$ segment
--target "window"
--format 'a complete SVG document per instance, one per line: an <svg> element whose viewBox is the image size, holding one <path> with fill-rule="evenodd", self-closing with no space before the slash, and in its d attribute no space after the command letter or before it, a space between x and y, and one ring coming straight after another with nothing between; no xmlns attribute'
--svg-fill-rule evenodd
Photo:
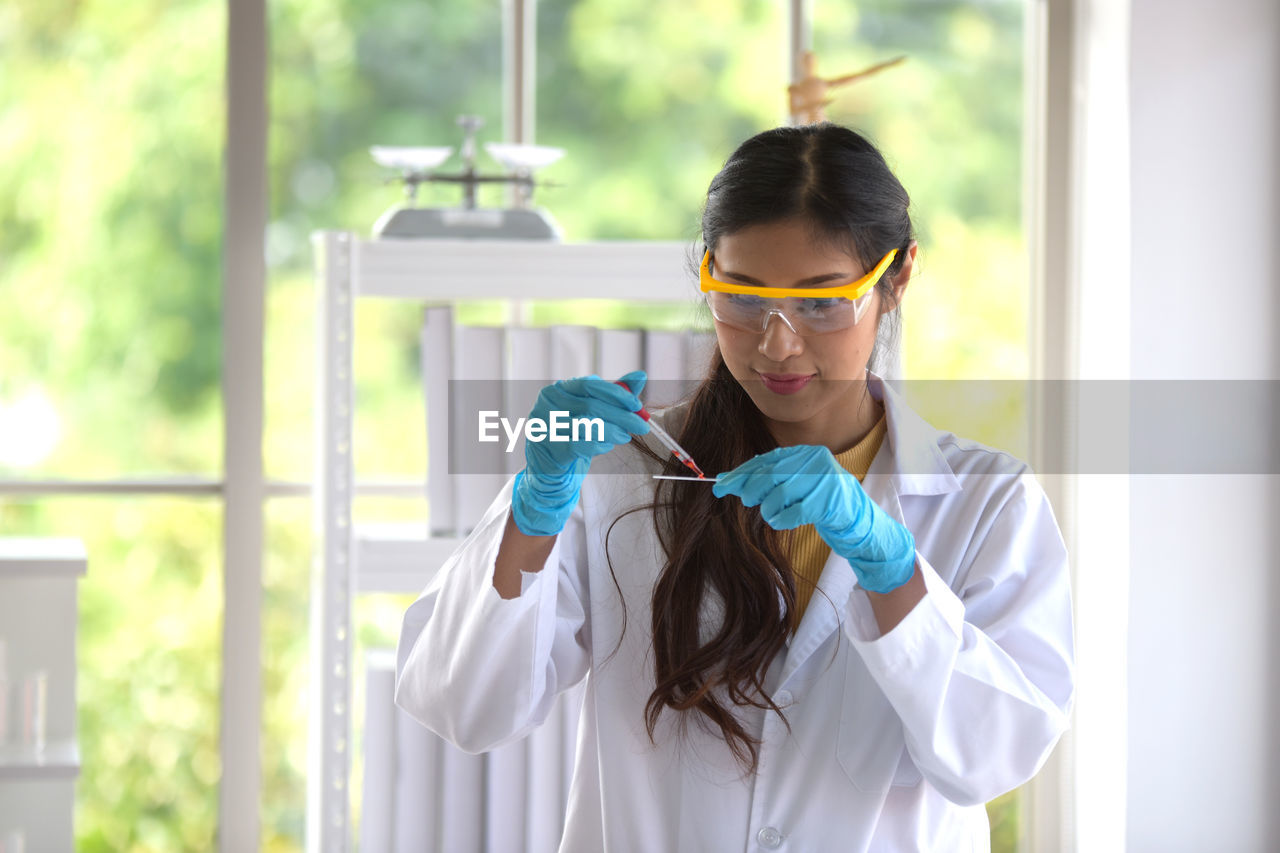
<svg viewBox="0 0 1280 853"><path fill-rule="evenodd" d="M77 850L209 850L216 844L222 587L219 563L222 512L215 497L222 460L220 237L222 229L225 4L212 0L118 4L20 0L0 10L0 260L0 481L0 534L77 536L86 542L91 568L80 589L78 733L84 767L78 785ZM88 495L100 487L114 495Z"/></svg>

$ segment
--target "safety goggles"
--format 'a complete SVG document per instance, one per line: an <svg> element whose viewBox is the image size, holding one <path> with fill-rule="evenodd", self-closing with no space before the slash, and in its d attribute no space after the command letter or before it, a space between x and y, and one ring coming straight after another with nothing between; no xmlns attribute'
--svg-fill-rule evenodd
<svg viewBox="0 0 1280 853"><path fill-rule="evenodd" d="M847 329L860 322L871 302L871 293L876 283L896 257L897 248L889 251L869 273L853 282L833 287L791 288L742 285L724 282L712 277L710 250L704 254L700 268L700 285L713 316L717 321L744 331L761 333L765 331L771 316L778 315L795 334L804 336L819 335ZM804 292L804 297L795 296L796 292Z"/></svg>

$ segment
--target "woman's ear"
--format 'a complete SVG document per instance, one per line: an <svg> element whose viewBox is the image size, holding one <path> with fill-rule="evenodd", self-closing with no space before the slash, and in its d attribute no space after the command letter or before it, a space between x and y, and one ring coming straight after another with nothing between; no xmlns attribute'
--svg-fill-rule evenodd
<svg viewBox="0 0 1280 853"><path fill-rule="evenodd" d="M894 302L892 306L887 306L881 312L882 314L894 310L901 305L913 271L918 249L917 241L911 241L904 254L902 266L892 279L892 285Z"/></svg>

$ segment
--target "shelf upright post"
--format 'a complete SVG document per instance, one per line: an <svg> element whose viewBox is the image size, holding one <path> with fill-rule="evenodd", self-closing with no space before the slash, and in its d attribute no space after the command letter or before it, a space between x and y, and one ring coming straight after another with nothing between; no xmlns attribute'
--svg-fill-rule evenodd
<svg viewBox="0 0 1280 853"><path fill-rule="evenodd" d="M317 234L317 324L318 370L315 401L317 426L313 507L315 543L311 601L311 665L307 828L306 847L309 853L345 853L349 844L349 793L351 729L350 703L351 661L352 530L351 513L353 480L352 435L354 400L353 361L353 236L350 232L328 231Z"/></svg>

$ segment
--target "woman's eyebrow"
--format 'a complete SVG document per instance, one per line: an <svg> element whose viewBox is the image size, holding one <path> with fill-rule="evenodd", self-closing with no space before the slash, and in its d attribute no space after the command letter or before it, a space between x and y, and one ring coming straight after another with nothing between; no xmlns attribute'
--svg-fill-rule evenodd
<svg viewBox="0 0 1280 853"><path fill-rule="evenodd" d="M852 281L856 278L847 273L836 272L810 277L799 282L793 286L800 287L820 285L835 280ZM753 286L764 287L770 286L750 276L721 269L717 272L723 276L735 279L740 282Z"/></svg>

